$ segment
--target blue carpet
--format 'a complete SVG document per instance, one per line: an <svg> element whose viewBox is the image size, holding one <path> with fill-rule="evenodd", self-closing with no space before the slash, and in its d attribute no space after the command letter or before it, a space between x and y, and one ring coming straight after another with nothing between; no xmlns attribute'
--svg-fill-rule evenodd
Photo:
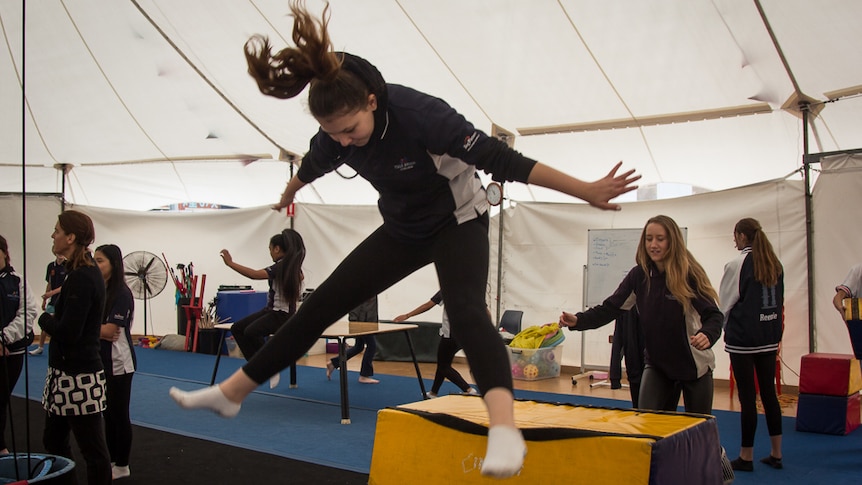
<svg viewBox="0 0 862 485"><path fill-rule="evenodd" d="M376 374L381 383L377 385L362 385L357 382L358 372L349 372L350 425L340 425L339 385L336 376L327 382L324 368L298 366L298 389L289 389L287 371L283 372L281 385L273 391L264 384L244 402L242 410L235 419L225 420L209 412L180 410L166 393L171 386L192 390L208 385L215 357L209 355L137 348L139 368L134 379L131 412L133 422L139 425L323 465L369 474L377 410L419 400L421 391L415 378ZM862 432L858 429L846 437L795 432L795 418L784 418L784 470L774 470L757 462L753 473L737 473L736 484L857 484L862 478ZM629 407L630 402L563 394L516 391L516 398L610 407ZM738 413L716 410L715 414L722 442L731 458L737 456L740 436ZM29 358L30 399L40 399L48 358L44 355ZM755 446L755 458L769 455L769 445L765 422L761 414ZM242 365L241 359L222 358L217 380L222 380ZM24 396L24 378L15 389L15 395ZM457 388L447 382L440 392L458 392ZM431 380L425 379L426 389Z"/></svg>

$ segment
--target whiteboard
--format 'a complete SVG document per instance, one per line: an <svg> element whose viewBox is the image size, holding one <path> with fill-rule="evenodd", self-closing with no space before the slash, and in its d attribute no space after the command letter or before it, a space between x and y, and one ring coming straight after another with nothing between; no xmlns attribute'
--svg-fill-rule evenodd
<svg viewBox="0 0 862 485"><path fill-rule="evenodd" d="M588 229L588 247L587 264L585 268L585 291L584 304L586 308L599 305L615 291L627 273L637 264L635 258L641 234L643 228L624 228L620 229ZM681 228L683 238L687 240L687 228Z"/></svg>
<svg viewBox="0 0 862 485"><path fill-rule="evenodd" d="M615 291L625 276L636 264L635 258L641 234L642 228L630 229L588 229L588 247L587 264L585 268L585 307L589 308L600 304Z"/></svg>

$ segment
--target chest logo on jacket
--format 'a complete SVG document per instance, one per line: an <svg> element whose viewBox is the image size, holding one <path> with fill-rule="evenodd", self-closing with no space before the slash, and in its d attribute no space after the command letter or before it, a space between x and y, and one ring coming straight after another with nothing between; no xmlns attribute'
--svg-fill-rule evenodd
<svg viewBox="0 0 862 485"><path fill-rule="evenodd" d="M412 169L416 165L417 161L408 160L405 158L401 158L393 167L395 170L403 172Z"/></svg>

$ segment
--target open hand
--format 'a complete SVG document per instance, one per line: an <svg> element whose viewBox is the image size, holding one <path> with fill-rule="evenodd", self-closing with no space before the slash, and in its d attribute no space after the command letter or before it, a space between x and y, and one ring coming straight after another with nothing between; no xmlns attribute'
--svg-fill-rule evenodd
<svg viewBox="0 0 862 485"><path fill-rule="evenodd" d="M623 163L620 160L606 176L590 184L590 188L589 193L585 199L589 204L595 207L606 210L619 210L621 206L608 202L613 198L636 189L638 186L632 184L641 178L641 175L634 175L635 170L632 169L618 175L617 172Z"/></svg>

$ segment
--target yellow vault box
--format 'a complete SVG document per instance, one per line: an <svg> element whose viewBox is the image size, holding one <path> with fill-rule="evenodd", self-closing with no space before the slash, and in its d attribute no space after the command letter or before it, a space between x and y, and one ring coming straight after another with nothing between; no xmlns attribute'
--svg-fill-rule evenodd
<svg viewBox="0 0 862 485"><path fill-rule="evenodd" d="M515 400L516 421L526 440L528 450L521 472L505 483L588 483L592 485L611 484L722 484L722 477L718 431L714 416L599 407L521 400ZM453 395L380 410L378 417L369 480L371 485L500 483L480 475L480 470L486 447L488 419L486 409L481 397Z"/></svg>

